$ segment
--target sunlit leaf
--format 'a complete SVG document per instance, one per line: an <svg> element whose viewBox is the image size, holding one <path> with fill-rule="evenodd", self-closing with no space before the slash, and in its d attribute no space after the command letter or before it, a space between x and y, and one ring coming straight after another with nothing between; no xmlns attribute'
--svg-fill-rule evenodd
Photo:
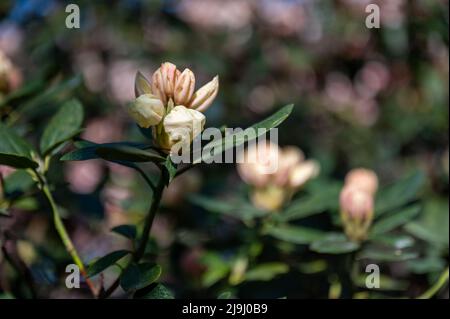
<svg viewBox="0 0 450 319"><path fill-rule="evenodd" d="M40 149L43 154L47 154L62 143L72 138L80 132L80 128L83 120L83 108L79 101L75 100L67 101L52 118L46 127L40 141Z"/></svg>

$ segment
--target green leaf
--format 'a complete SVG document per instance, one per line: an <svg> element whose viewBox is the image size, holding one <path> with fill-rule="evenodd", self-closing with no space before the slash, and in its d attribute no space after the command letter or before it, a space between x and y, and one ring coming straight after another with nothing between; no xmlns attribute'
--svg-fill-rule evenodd
<svg viewBox="0 0 450 319"><path fill-rule="evenodd" d="M69 100L68 102L64 103L57 113L52 117L45 129L40 141L40 151L45 155L61 144L77 135L80 131L83 119L83 108L79 101L75 100Z"/></svg>
<svg viewBox="0 0 450 319"><path fill-rule="evenodd" d="M168 176L167 185L172 181L175 176L177 172L177 167L175 163L173 163L170 156L167 156L167 157L164 164L168 173Z"/></svg>
<svg viewBox="0 0 450 319"><path fill-rule="evenodd" d="M120 225L111 229L111 231L123 236L129 239L133 240L135 239L137 235L136 226L134 225Z"/></svg>
<svg viewBox="0 0 450 319"><path fill-rule="evenodd" d="M82 161L86 160L97 159L101 157L97 153L97 149L100 147L113 147L111 148L122 146L128 146L141 149L144 149L149 146L144 144L139 143L127 142L121 142L109 143L97 144L92 142L86 141L80 141L75 144L81 147L64 155L59 159L62 161Z"/></svg>
<svg viewBox="0 0 450 319"><path fill-rule="evenodd" d="M355 251L361 246L358 243L350 241L344 234L336 233L329 233L323 238L314 242L310 245L310 249L318 253L331 254L343 254Z"/></svg>
<svg viewBox="0 0 450 319"><path fill-rule="evenodd" d="M415 241L413 237L407 235L387 234L381 234L383 235L371 237L372 242L396 249L403 249L413 247L415 243Z"/></svg>
<svg viewBox="0 0 450 319"><path fill-rule="evenodd" d="M17 99L23 98L35 93L44 88L44 83L42 80L38 79L38 80L31 81L16 90L15 90L2 99L0 99L0 109L6 105L10 104L12 102Z"/></svg>
<svg viewBox="0 0 450 319"><path fill-rule="evenodd" d="M266 233L271 236L281 240L297 244L308 244L319 239L323 237L325 233L321 231L316 230L304 227L296 226L283 225L281 226L273 226L269 227Z"/></svg>
<svg viewBox="0 0 450 319"><path fill-rule="evenodd" d="M398 249L383 249L379 247L367 247L358 255L358 259L368 259L380 262L397 262L404 261L417 258L419 255L416 251L409 251Z"/></svg>
<svg viewBox="0 0 450 319"><path fill-rule="evenodd" d="M123 289L127 291L131 290L135 290L143 288L153 283L160 277L162 270L160 266L151 263L133 264L126 268L121 276L120 280L120 284Z"/></svg>
<svg viewBox="0 0 450 319"><path fill-rule="evenodd" d="M281 274L287 273L290 270L287 264L276 262L272 262L270 263L264 263L258 265L246 272L245 277L245 281L269 281Z"/></svg>
<svg viewBox="0 0 450 319"><path fill-rule="evenodd" d="M285 106L271 116L260 122L242 131L227 135L223 138L212 141L206 145L201 153L207 153L200 158L201 154L196 154L192 162L197 163L201 160L207 162L216 156L228 150L239 146L258 137L263 134L267 133L269 130L278 126L290 115L293 109L293 103Z"/></svg>
<svg viewBox="0 0 450 319"><path fill-rule="evenodd" d="M337 207L340 189L337 187L333 187L324 190L316 192L310 195L305 196L294 201L279 215L279 220L283 221L287 221L299 219L321 213L331 208Z"/></svg>
<svg viewBox="0 0 450 319"><path fill-rule="evenodd" d="M137 299L174 299L175 297L172 291L171 291L165 286L161 284L154 283L147 287L137 291L133 297Z"/></svg>
<svg viewBox="0 0 450 319"><path fill-rule="evenodd" d="M255 218L264 216L268 214L268 212L255 208L254 206L246 202L239 201L238 199L229 199L226 201L222 201L217 199L213 199L206 197L198 195L189 195L189 200L193 203L201 207L210 212L222 214L230 216L246 221Z"/></svg>
<svg viewBox="0 0 450 319"><path fill-rule="evenodd" d="M24 170L17 170L9 175L4 179L4 190L6 194L23 193L30 189L35 183L32 178L30 174Z"/></svg>
<svg viewBox="0 0 450 319"><path fill-rule="evenodd" d="M408 177L389 186L382 188L377 196L375 206L375 211L377 217L396 208L401 207L406 204L413 200L422 186L425 180L425 176L424 173L420 171Z"/></svg>
<svg viewBox="0 0 450 319"><path fill-rule="evenodd" d="M386 233L400 226L404 225L418 215L421 209L419 205L415 205L408 207L399 212L386 217L379 220L375 222L375 223L372 227L370 235L371 237L378 236L382 234Z"/></svg>
<svg viewBox="0 0 450 319"><path fill-rule="evenodd" d="M113 146L98 146L95 151L98 156L103 159L116 162L154 162L159 163L164 161L165 159L158 153L154 151L150 151L130 146L120 145L115 145Z"/></svg>
<svg viewBox="0 0 450 319"><path fill-rule="evenodd" d="M102 257L90 265L87 271L87 276L90 277L94 276L99 273L116 263L118 261L125 256L130 253L129 251L125 250L119 250L110 253Z"/></svg>
<svg viewBox="0 0 450 319"><path fill-rule="evenodd" d="M33 149L28 143L15 132L10 128L1 123L0 124L0 164L9 166L20 169L31 168L37 168L38 164L32 159Z"/></svg>

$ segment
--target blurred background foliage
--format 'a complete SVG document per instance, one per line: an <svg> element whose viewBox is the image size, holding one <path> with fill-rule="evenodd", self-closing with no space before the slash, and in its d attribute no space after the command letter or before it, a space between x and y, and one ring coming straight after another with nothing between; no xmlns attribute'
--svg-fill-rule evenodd
<svg viewBox="0 0 450 319"><path fill-rule="evenodd" d="M363 257L381 264L383 290L374 292L347 282L355 267L364 275L364 262L358 263L352 254L339 255L311 252L303 242L261 234L256 221L221 214L220 202L248 201L247 187L240 181L233 164L203 165L185 174L171 184L163 199L163 206L156 220L149 252L163 267L161 280L179 297L300 297L304 298L402 296L415 297L432 285L448 263L449 214L448 199L448 96L449 74L448 37L448 0L313 1L307 0L173 0L161 1L126 0L104 1L9 0L0 2L0 49L15 68L14 85L0 94L0 118L36 144L48 120L64 101L75 96L84 105L85 119L82 138L99 143L128 140L146 141L123 108L134 96L133 88L136 71L140 70L148 77L165 60L192 69L202 84L216 74L220 75L220 91L217 99L207 112L207 127L246 127L264 118L287 103L295 103L294 112L279 129L280 144L297 146L321 164L321 175L301 193L298 205L305 205L301 197L328 191L334 194L313 199L314 215L301 220L298 225L336 231L338 205L337 192L348 169L361 166L376 170L382 187L399 180L404 181L394 198L408 197L402 205L420 196L420 215L391 228L402 227L403 244L414 241L414 254L403 260L383 259L380 254ZM88 262L111 251L127 247L129 241L110 232L111 227L123 224L139 224L147 209L149 193L145 185L133 171L117 165L98 161L60 162L55 158L49 175L54 184L54 194L64 213L65 222L84 261ZM64 269L70 260L52 227L47 204L32 186L32 182L22 170L14 172L1 166L5 197L17 199L0 220L1 240L16 252L41 296L59 298L88 296L85 290L69 290L64 287ZM31 297L22 273L11 268L4 256L0 259L0 294L5 297ZM371 2L378 3L381 11L381 29L365 28L365 6ZM79 4L81 14L81 29L67 29L65 6L69 3ZM113 267L107 270L101 280L109 284L120 270ZM237 206L224 210L238 216L242 208ZM448 290L440 295L448 297Z"/></svg>

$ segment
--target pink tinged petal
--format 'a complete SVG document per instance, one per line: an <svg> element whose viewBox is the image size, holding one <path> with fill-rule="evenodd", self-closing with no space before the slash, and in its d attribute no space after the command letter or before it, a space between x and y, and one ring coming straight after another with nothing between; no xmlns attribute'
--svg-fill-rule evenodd
<svg viewBox="0 0 450 319"><path fill-rule="evenodd" d="M167 102L164 85L163 76L161 72L161 68L159 68L159 69L155 71L152 77L152 83L151 87L153 94L157 96L162 102L165 105Z"/></svg>
<svg viewBox="0 0 450 319"><path fill-rule="evenodd" d="M212 81L206 84L195 92L189 105L190 108L195 109L201 112L206 111L209 106L210 106L217 95L219 87L219 77L215 76Z"/></svg>
<svg viewBox="0 0 450 319"><path fill-rule="evenodd" d="M174 101L176 105L187 105L191 99L193 95L195 87L195 77L192 71L186 68L177 78L175 86L174 95Z"/></svg>

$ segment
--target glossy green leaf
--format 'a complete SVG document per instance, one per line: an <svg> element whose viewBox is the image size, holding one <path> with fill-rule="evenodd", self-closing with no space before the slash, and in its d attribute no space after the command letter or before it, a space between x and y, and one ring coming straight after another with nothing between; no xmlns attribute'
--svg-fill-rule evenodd
<svg viewBox="0 0 450 319"><path fill-rule="evenodd" d="M127 267L121 276L120 280L120 284L123 289L127 291L131 290L135 290L143 288L151 284L156 281L160 276L162 271L161 266L150 263L134 264L134 263Z"/></svg>
<svg viewBox="0 0 450 319"><path fill-rule="evenodd" d="M276 262L272 262L270 263L264 263L258 265L246 272L245 277L245 281L269 281L281 274L287 273L290 270L287 264Z"/></svg>
<svg viewBox="0 0 450 319"><path fill-rule="evenodd" d="M33 149L29 143L21 137L14 131L10 128L1 123L0 124L0 164L10 166L16 168L22 169L27 168L34 168L38 167L38 163L37 163L32 159Z"/></svg>
<svg viewBox="0 0 450 319"><path fill-rule="evenodd" d="M104 256L97 260L88 267L87 273L88 277L92 277L108 268L130 253L129 251L125 250L119 250L110 253Z"/></svg>
<svg viewBox="0 0 450 319"><path fill-rule="evenodd" d="M166 159L155 151L145 150L131 146L119 145L114 146L98 146L95 152L100 158L111 161L126 162L154 162L158 163L162 162Z"/></svg>
<svg viewBox="0 0 450 319"><path fill-rule="evenodd" d="M134 225L120 225L111 229L112 232L116 233L125 237L129 239L134 240L135 239L137 235L136 226Z"/></svg>
<svg viewBox="0 0 450 319"><path fill-rule="evenodd" d="M372 237L371 240L373 242L379 244L396 249L403 249L413 247L415 243L415 240L411 236L399 234L380 234L382 235Z"/></svg>
<svg viewBox="0 0 450 319"><path fill-rule="evenodd" d="M404 261L417 258L419 256L418 252L398 249L383 249L379 247L368 247L361 252L358 256L358 259L368 259L380 262L397 262Z"/></svg>
<svg viewBox="0 0 450 319"><path fill-rule="evenodd" d="M279 226L272 226L267 229L266 233L271 236L281 240L297 244L308 244L321 238L326 234L322 232L314 229L298 226L294 226L283 225Z"/></svg>
<svg viewBox="0 0 450 319"><path fill-rule="evenodd" d="M133 297L136 299L174 299L175 297L172 291L170 291L167 287L162 284L158 283L153 283L147 287L137 291L134 295Z"/></svg>
<svg viewBox="0 0 450 319"><path fill-rule="evenodd" d="M79 101L75 100L70 100L62 105L62 106L54 116L50 120L44 131L40 141L40 149L43 155L47 154L56 147L77 135L80 131L83 119L83 108Z"/></svg>
<svg viewBox="0 0 450 319"><path fill-rule="evenodd" d="M416 196L418 192L422 186L425 180L425 176L423 172L418 172L412 175L389 186L383 187L379 192L376 199L375 208L375 213L377 217L396 208L402 207L404 205L412 201Z"/></svg>
<svg viewBox="0 0 450 319"><path fill-rule="evenodd" d="M419 205L414 205L401 210L401 211L377 220L373 226L370 233L372 237L381 235L390 231L405 224L414 218L418 215L421 209Z"/></svg>
<svg viewBox="0 0 450 319"><path fill-rule="evenodd" d="M227 135L223 138L217 140L213 140L204 147L203 152L205 156L202 156L201 160L207 162L225 151L239 146L258 137L263 134L267 133L269 130L278 126L290 115L293 109L293 103L285 106L275 113L264 120L242 131ZM195 156L193 162L196 163L200 161L200 154Z"/></svg>
<svg viewBox="0 0 450 319"><path fill-rule="evenodd" d="M82 161L86 160L97 159L101 157L97 153L97 149L100 147L110 147L115 148L113 147L127 146L140 149L144 149L149 146L144 144L139 143L127 142L121 142L109 143L97 144L92 142L86 141L80 141L75 143L77 144L75 145L82 146L77 149L66 154L61 157L60 160L65 161Z"/></svg>
<svg viewBox="0 0 450 319"><path fill-rule="evenodd" d="M330 233L325 235L322 239L315 241L310 245L310 249L318 253L329 254L343 254L355 251L361 246L358 243L351 241L343 234L337 233Z"/></svg>

